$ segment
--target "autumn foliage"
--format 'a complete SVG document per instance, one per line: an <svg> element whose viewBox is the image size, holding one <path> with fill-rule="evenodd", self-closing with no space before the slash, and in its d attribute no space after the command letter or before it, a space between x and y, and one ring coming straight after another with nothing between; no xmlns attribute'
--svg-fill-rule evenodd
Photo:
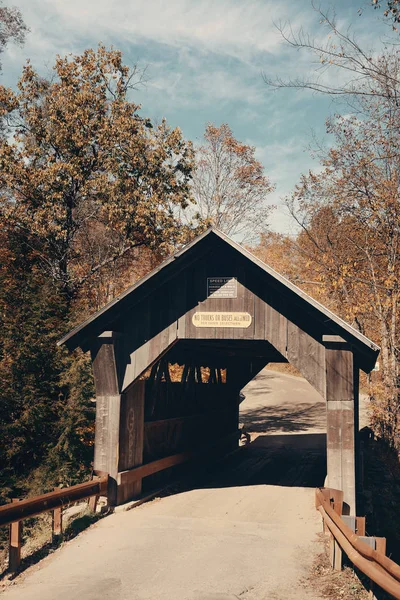
<svg viewBox="0 0 400 600"><path fill-rule="evenodd" d="M270 213L272 208L268 203L268 196L275 188L264 171L264 166L255 158L255 148L237 141L227 123L218 127L210 123L206 128L204 136L205 143L198 148L196 154L196 167L193 177L193 193L196 204L195 208L201 220L213 225L222 231L243 241L253 241L262 233L268 230Z"/></svg>
<svg viewBox="0 0 400 600"><path fill-rule="evenodd" d="M29 63L25 67L16 93L4 88L0 89L0 105L12 137L4 138L0 146L0 177L3 216L10 225L28 233L44 270L70 299L77 294L84 283L95 273L138 247L145 246L166 251L186 234L174 218L174 207L187 207L189 195L189 183L193 160L193 149L183 139L179 129L170 130L165 122L156 127L139 115L139 106L128 100L128 93L138 73L123 65L121 52L100 47L97 51L87 50L82 56L58 58L54 67L54 78L51 82L40 77Z"/></svg>
<svg viewBox="0 0 400 600"><path fill-rule="evenodd" d="M181 223L177 217L191 202L190 181L194 158L192 145L184 140L179 129L170 129L165 121L156 126L140 114L140 106L129 99L141 77L139 72L124 65L119 51L99 46L97 51L87 50L81 56L57 57L51 79L41 78L30 63L25 66L16 91L0 87L0 109L5 134L0 140L0 213L2 222L0 272L0 322L2 330L0 345L0 373L3 384L0 391L0 433L3 442L0 466L4 496L28 491L42 491L60 483L71 484L88 475L92 459L94 426L93 381L87 357L80 355L73 357L56 347L56 340L77 321L105 303L158 262L177 245L193 234L189 221Z"/></svg>

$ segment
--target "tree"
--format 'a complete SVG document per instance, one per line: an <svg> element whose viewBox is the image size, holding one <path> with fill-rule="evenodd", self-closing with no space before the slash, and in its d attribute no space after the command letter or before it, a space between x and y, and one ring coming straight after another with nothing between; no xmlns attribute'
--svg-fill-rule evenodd
<svg viewBox="0 0 400 600"><path fill-rule="evenodd" d="M297 33L281 27L282 35L293 48L310 52L320 65L318 75L306 79L266 81L276 87L290 87L308 89L343 99L347 115L336 115L327 121L327 131L335 138L331 149L316 148L323 168L322 173L305 175L287 203L303 233L298 238L299 245L312 264L316 274L344 317L381 344L382 389L373 414L375 428L391 443L400 449L400 396L399 365L400 337L397 324L400 316L399 303L400 197L399 193L400 153L399 139L400 123L400 64L396 43L390 44L379 54L362 48L350 31L343 33L338 28L334 16L317 9L323 25L328 28L329 35L326 44L301 31ZM330 79L324 79L329 71Z"/></svg>
<svg viewBox="0 0 400 600"><path fill-rule="evenodd" d="M310 261L310 256L304 251L302 235L301 233L294 236L273 232L266 234L262 234L259 243L250 249L255 255L282 275L301 288L319 301L337 311L337 305L327 296L325 287L314 266Z"/></svg>
<svg viewBox="0 0 400 600"><path fill-rule="evenodd" d="M9 136L0 143L1 215L9 227L24 231L41 262L42 270L50 276L70 302L94 274L132 252L134 248L145 246L162 251L183 240L188 228L179 227L174 210L187 207L190 196L190 179L193 162L192 145L184 141L179 129L171 130L164 120L157 128L139 114L140 106L128 100L128 93L140 75L136 69L131 70L123 64L121 52L100 46L97 51L87 50L80 56L58 57L54 67L54 77L51 81L41 78L29 63L25 67L16 92L0 87L0 104L3 116L10 130Z"/></svg>
<svg viewBox="0 0 400 600"><path fill-rule="evenodd" d="M295 240L284 234L273 232L269 232L261 235L258 244L249 249L259 258L289 280L298 285L303 282L302 265L298 265L299 257Z"/></svg>
<svg viewBox="0 0 400 600"><path fill-rule="evenodd" d="M268 177L264 175L264 169L262 165L255 157L255 148L242 143L235 139L228 125L224 124L218 127L208 123L204 136L206 143L199 148L196 153L196 169L193 176L193 193L200 218L214 225L229 235L238 236L243 240L249 241L267 229L269 215L271 208L266 206L266 197L274 189Z"/></svg>
<svg viewBox="0 0 400 600"><path fill-rule="evenodd" d="M25 41L25 36L28 30L23 20L20 10L14 7L5 7L1 1L0 3L0 54L3 52L7 45L11 41L20 45ZM1 69L1 62L0 67Z"/></svg>
<svg viewBox="0 0 400 600"><path fill-rule="evenodd" d="M125 66L120 52L100 46L97 51L88 50L80 56L57 57L52 80L42 79L28 62L15 92L0 86L0 111L7 134L0 142L0 214L3 226L0 232L0 380L0 437L4 442L0 459L0 478L5 496L44 491L59 483L72 484L88 476L92 457L94 427L93 384L90 364L83 354L72 356L56 346L56 340L75 322L119 292L123 282L136 276L191 234L190 226L182 226L175 213L190 202L190 181L193 158L192 145L183 140L180 129L171 130L164 121L157 127L139 114L140 107L129 100L128 95L142 74Z"/></svg>
<svg viewBox="0 0 400 600"><path fill-rule="evenodd" d="M384 16L392 20L394 24L393 29L397 30L396 24L400 23L400 0L386 0L386 5L387 7L384 11ZM373 5L375 9L380 8L382 3L378 0L371 0L371 4Z"/></svg>
<svg viewBox="0 0 400 600"><path fill-rule="evenodd" d="M292 214L302 229L301 247L313 262L314 268L341 310L341 314L366 334L380 341L385 410L379 412L378 428L389 441L400 448L399 365L400 339L398 324L400 304L400 191L400 150L398 138L399 114L381 114L377 121L374 116L381 103L370 98L363 101L364 115L369 111L370 119L336 116L328 122L328 131L334 138L334 143L323 159L322 173L305 175L288 202Z"/></svg>
<svg viewBox="0 0 400 600"><path fill-rule="evenodd" d="M290 24L278 24L278 29L284 41L295 50L309 53L311 63L318 65L315 69L313 75L286 80L280 77L272 78L264 73L264 80L268 86L277 89L282 88L305 89L324 94L346 101L349 107L359 111L358 99L368 97L376 97L385 102L390 102L397 106L399 99L399 82L396 78L399 60L397 46L397 40L392 43L388 40L386 44L384 53L374 53L372 49L363 49L349 28L345 33L338 28L335 14L331 11L325 12L311 3L319 18L321 26L327 30L326 42L322 37L315 38L302 29L295 31Z"/></svg>

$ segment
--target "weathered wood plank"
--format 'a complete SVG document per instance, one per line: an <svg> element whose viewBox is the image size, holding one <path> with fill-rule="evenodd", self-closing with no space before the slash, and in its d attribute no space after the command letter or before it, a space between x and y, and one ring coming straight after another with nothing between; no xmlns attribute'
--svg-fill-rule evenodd
<svg viewBox="0 0 400 600"><path fill-rule="evenodd" d="M181 423L194 422L198 420L202 421L206 419L217 420L224 417L227 412L225 408L224 410L218 410L210 411L206 413L198 413L193 415L189 415L169 418L151 421L146 421L144 424L144 430L147 431L151 430L154 427L161 427L165 425L176 423Z"/></svg>
<svg viewBox="0 0 400 600"><path fill-rule="evenodd" d="M94 469L108 473L111 477L109 500L110 504L116 504L116 478L118 471L118 458L120 409L121 397L119 391L119 386L116 359L116 344L120 337L110 332L106 332L101 336L99 336L97 346L92 349L92 357L93 369L96 392L96 413L95 436Z"/></svg>
<svg viewBox="0 0 400 600"><path fill-rule="evenodd" d="M145 381L138 380L127 390L122 399L121 409L118 471L123 471L142 464L143 460L144 416ZM133 483L118 487L118 505L130 500L141 493L141 481L139 480Z"/></svg>
<svg viewBox="0 0 400 600"><path fill-rule="evenodd" d="M131 355L131 363L127 364L124 378L122 386L122 391L125 390L157 360L163 356L177 341L176 332L175 328L175 339L173 343L169 344L170 337L166 335L162 332L156 336L157 340L153 339L144 343L141 347L134 351Z"/></svg>
<svg viewBox="0 0 400 600"><path fill-rule="evenodd" d="M357 404L354 400L359 387L354 385L357 378L354 370L353 355L350 348L345 350L342 343L329 342L325 350L326 362L326 388L327 410L327 467L329 487L342 489L344 493L344 501L347 505L349 514L356 515L355 464L356 455L355 442L355 422L354 409Z"/></svg>
<svg viewBox="0 0 400 600"><path fill-rule="evenodd" d="M116 345L120 337L119 333L107 331L100 335L91 352L96 391L105 396L118 394L119 388L118 375L116 365Z"/></svg>
<svg viewBox="0 0 400 600"><path fill-rule="evenodd" d="M251 325L248 327L243 329L243 339L254 339L255 335L255 331L254 312L255 301L254 294L245 286L243 290L244 298L244 312L250 314L251 318Z"/></svg>
<svg viewBox="0 0 400 600"><path fill-rule="evenodd" d="M185 337L186 327L186 313L188 309L187 286L187 273L185 270L172 280L168 286L170 298L169 301L169 321L171 324L175 323L176 331L177 331L176 336L179 338Z"/></svg>
<svg viewBox="0 0 400 600"><path fill-rule="evenodd" d="M261 298L256 294L254 296L254 339L262 340L265 339L265 319L266 315L265 304Z"/></svg>
<svg viewBox="0 0 400 600"><path fill-rule="evenodd" d="M265 339L271 343L286 359L287 356L287 319L273 307L267 303L265 305Z"/></svg>
<svg viewBox="0 0 400 600"><path fill-rule="evenodd" d="M333 349L326 347L326 370L327 374L326 385L326 401L354 401L353 359L353 355L350 349Z"/></svg>
<svg viewBox="0 0 400 600"><path fill-rule="evenodd" d="M320 393L323 398L325 397L325 347L306 332L290 321L288 321L287 356L290 363L297 368L312 386Z"/></svg>

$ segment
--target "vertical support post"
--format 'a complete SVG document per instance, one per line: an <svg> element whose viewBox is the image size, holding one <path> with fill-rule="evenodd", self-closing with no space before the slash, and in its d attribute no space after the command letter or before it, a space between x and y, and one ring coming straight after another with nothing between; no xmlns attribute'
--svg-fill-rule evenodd
<svg viewBox="0 0 400 600"><path fill-rule="evenodd" d="M19 570L21 559L21 551L22 529L22 521L18 521L10 524L9 535L9 570L12 574ZM16 498L12 498L12 502L19 502L20 499Z"/></svg>
<svg viewBox="0 0 400 600"><path fill-rule="evenodd" d="M60 507L56 507L52 512L52 531L53 537L57 537L62 535L63 530L62 525L62 508Z"/></svg>
<svg viewBox="0 0 400 600"><path fill-rule="evenodd" d="M143 380L138 380L131 385L123 396L121 404L121 412L119 436L119 452L118 471L124 471L143 464L144 427L144 409L146 382ZM142 488L142 480L131 483L118 484L118 505L133 499L141 494Z"/></svg>
<svg viewBox="0 0 400 600"><path fill-rule="evenodd" d="M53 540L59 536L61 536L63 532L62 517L62 508L61 506L54 509L53 508L52 515L52 536ZM55 486L54 491L59 490L59 488Z"/></svg>
<svg viewBox="0 0 400 600"><path fill-rule="evenodd" d="M96 496L91 496L88 501L88 506L91 512L96 512L97 503L99 498L99 496L95 495Z"/></svg>
<svg viewBox="0 0 400 600"><path fill-rule="evenodd" d="M340 546L332 534L329 532L330 536L329 545L329 556L330 560L331 568L337 571L341 571L343 567L343 555L342 550Z"/></svg>
<svg viewBox="0 0 400 600"><path fill-rule="evenodd" d="M386 538L384 537L375 537L376 543L375 547L376 551L377 551L385 555L386 555Z"/></svg>
<svg viewBox="0 0 400 600"><path fill-rule="evenodd" d="M95 437L94 470L108 473L110 477L108 503L113 507L117 502L117 484L119 444L120 409L121 401L119 377L117 358L117 346L119 334L107 330L98 337L96 346L91 349L92 362L96 392L96 414Z"/></svg>
<svg viewBox="0 0 400 600"><path fill-rule="evenodd" d="M356 532L358 536L365 536L366 534L366 518L365 516L363 517L356 517Z"/></svg>
<svg viewBox="0 0 400 600"><path fill-rule="evenodd" d="M334 562L333 569L337 571L341 571L343 567L343 556L342 549L338 543L335 538L334 543Z"/></svg>
<svg viewBox="0 0 400 600"><path fill-rule="evenodd" d="M354 367L353 354L350 346L340 336L322 336L325 347L326 383L327 418L327 463L328 487L343 490L344 494L343 514L356 515L356 482L355 411L355 406L359 406L354 396L358 393L358 369Z"/></svg>

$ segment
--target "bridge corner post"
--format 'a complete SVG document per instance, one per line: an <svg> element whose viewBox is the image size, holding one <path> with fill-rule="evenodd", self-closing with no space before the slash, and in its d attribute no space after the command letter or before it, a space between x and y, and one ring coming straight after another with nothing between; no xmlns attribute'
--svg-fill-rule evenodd
<svg viewBox="0 0 400 600"><path fill-rule="evenodd" d="M94 469L108 473L110 477L108 496L108 503L112 506L117 505L117 484L118 468L121 398L118 374L117 353L117 344L120 334L110 331L105 331L97 338L96 343L91 349L92 364L96 391L96 414L94 460Z"/></svg>
<svg viewBox="0 0 400 600"><path fill-rule="evenodd" d="M325 347L327 422L327 465L328 487L343 490L344 494L344 502L347 506L344 510L344 514L356 515L356 433L358 402L358 369L354 363L354 358L351 346L338 336L322 336Z"/></svg>

